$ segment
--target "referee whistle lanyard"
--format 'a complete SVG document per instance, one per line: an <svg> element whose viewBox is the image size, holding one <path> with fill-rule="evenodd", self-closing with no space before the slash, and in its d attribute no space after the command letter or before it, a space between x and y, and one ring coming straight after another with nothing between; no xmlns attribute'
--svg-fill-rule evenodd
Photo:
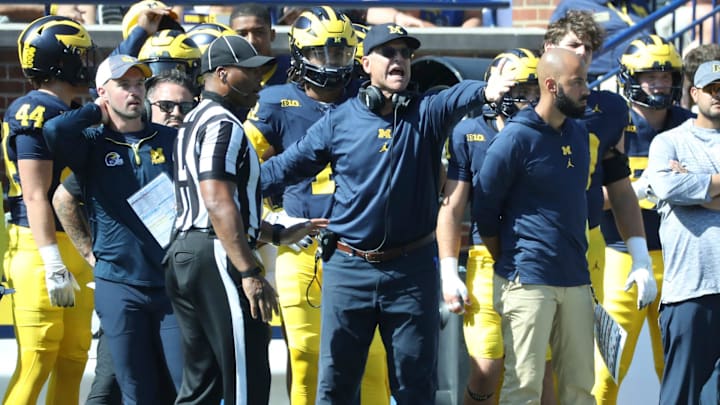
<svg viewBox="0 0 720 405"><path fill-rule="evenodd" d="M135 164L140 167L141 163L141 158L139 152L139 148L141 147L142 143L153 138L157 135L157 130L149 136L141 139L134 143L131 143L118 141L108 137L104 138L108 141L117 145L129 147L132 151L134 156Z"/></svg>

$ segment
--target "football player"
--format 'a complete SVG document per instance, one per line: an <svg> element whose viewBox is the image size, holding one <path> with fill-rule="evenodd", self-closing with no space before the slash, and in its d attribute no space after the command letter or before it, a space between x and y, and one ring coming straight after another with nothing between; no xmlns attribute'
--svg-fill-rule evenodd
<svg viewBox="0 0 720 405"><path fill-rule="evenodd" d="M53 154L47 148L42 133L44 122L71 108L73 98L87 94L91 76L86 66L93 47L90 36L82 25L66 17L46 16L31 22L22 32L18 40L19 58L24 75L35 88L11 104L4 116L3 131L3 147L8 184L9 232L9 248L5 256L5 270L9 285L17 291L11 297L16 339L19 347L19 355L14 373L5 395L4 404L35 404L45 382L51 375L47 395L47 404L78 403L80 384L88 356L91 338L90 326L94 292L85 285L93 279L90 267L77 252L57 221L49 200L64 175L68 175L66 169L53 164Z"/></svg>
<svg viewBox="0 0 720 405"><path fill-rule="evenodd" d="M353 76L353 67L357 38L351 22L347 16L327 6L311 8L301 14L290 29L291 65L291 83L263 88L257 106L251 111L245 124L245 132L252 141L262 161L281 153L305 134L306 130L323 116L325 112L353 95L346 88ZM290 355L292 375L291 400L292 404L314 404L317 382L320 329L320 306L322 270L316 258L317 242L297 251L287 246L279 246L276 264L276 282ZM272 214L280 224L304 218L323 218L328 216L335 186L329 166L316 177L286 187L283 196L284 212ZM388 404L390 395L384 348L377 333L369 354L361 391L362 404Z"/></svg>
<svg viewBox="0 0 720 405"><path fill-rule="evenodd" d="M653 299L639 311L636 302L643 298L643 289L627 291L626 279L635 267L634 256L635 247L630 240L624 241L617 227L617 213L606 212L602 222L602 232L607 242L605 270L605 293L603 305L607 311L628 333L620 366L619 383L623 379L631 363L638 337L647 317L657 377L661 379L664 366L662 344L658 321L659 313L659 298L661 294L664 267L659 236L660 219L655 207L654 197L646 179L642 174L647 165L647 157L650 144L655 135L675 127L694 116L691 112L677 105L681 97L682 61L673 44L656 35L648 35L632 41L620 59L621 69L618 79L623 94L631 105L629 126L625 133L624 148L629 158L630 178L640 204L647 244L652 260L652 270L648 276L657 287L657 299ZM605 367L596 367L596 384L594 389L598 404L615 404L619 388Z"/></svg>

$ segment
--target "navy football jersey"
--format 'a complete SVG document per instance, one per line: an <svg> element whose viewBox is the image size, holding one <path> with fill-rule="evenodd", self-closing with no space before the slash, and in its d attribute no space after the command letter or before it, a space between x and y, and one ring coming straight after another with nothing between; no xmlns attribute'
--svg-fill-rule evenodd
<svg viewBox="0 0 720 405"><path fill-rule="evenodd" d="M587 191L588 211L588 220L589 228L593 228L599 225L602 219L604 200L603 188L604 172L602 162L603 156L614 146L618 144L624 131L629 124L629 109L624 98L615 93L607 91L592 91L587 101L586 111L583 120L589 132L591 166L590 171L590 185Z"/></svg>
<svg viewBox="0 0 720 405"><path fill-rule="evenodd" d="M448 143L448 165L447 178L458 181L471 182L473 188L480 187L480 170L488 147L491 141L498 133L493 119L481 115L476 117L463 120L453 130ZM482 244L477 228L476 222L472 220L471 225L469 239L472 245L478 245ZM472 200L473 193L469 193Z"/></svg>
<svg viewBox="0 0 720 405"><path fill-rule="evenodd" d="M248 115L245 125L245 130L259 156L263 156L268 147L272 146L276 155L281 153L304 136L308 128L320 120L327 110L333 108L336 104L321 103L309 97L297 83L286 83L288 84L267 87L262 90L257 105ZM329 164L325 169L313 178L304 179L298 183L286 186L282 198L284 208L290 216L302 218L324 218L329 217L335 185Z"/></svg>
<svg viewBox="0 0 720 405"><path fill-rule="evenodd" d="M276 57L276 64L269 71L264 74L261 83L263 87L274 85L285 84L288 78L287 73L290 66L290 59L289 55L280 55Z"/></svg>
<svg viewBox="0 0 720 405"><path fill-rule="evenodd" d="M34 90L12 102L4 115L3 130L3 147L6 175L8 179L8 199L7 208L11 214L10 223L23 226L29 227L26 207L23 199L22 188L18 170L18 160L53 160L53 155L49 150L43 136L43 127L46 121L70 109L61 99L46 92ZM52 180L48 193L48 200L51 201L54 192L60 182L69 174L70 170L55 164L53 167ZM56 230L62 230L61 226L56 217Z"/></svg>

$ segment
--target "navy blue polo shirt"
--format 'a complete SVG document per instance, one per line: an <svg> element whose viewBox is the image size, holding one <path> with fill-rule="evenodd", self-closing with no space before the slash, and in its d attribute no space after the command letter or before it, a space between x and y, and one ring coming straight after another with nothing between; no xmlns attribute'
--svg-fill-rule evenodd
<svg viewBox="0 0 720 405"><path fill-rule="evenodd" d="M44 129L44 135L50 149L56 154L58 161L69 166L76 175L85 192L86 203L93 230L93 251L97 261L94 270L95 277L111 281L146 287L164 287L164 274L161 263L165 252L132 209L126 199L162 173L166 174L172 179L172 156L173 146L177 133L176 129L156 124L147 124L141 131L129 133L118 133L105 126L91 127L101 121L101 111L95 103L89 103L81 108L61 115L49 121Z"/></svg>

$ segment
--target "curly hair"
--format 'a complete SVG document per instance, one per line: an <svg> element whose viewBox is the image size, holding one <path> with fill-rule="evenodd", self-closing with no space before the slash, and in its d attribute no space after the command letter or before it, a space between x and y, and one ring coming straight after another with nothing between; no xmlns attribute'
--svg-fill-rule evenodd
<svg viewBox="0 0 720 405"><path fill-rule="evenodd" d="M584 43L589 45L593 52L598 50L602 46L605 35L605 30L594 20L593 15L590 11L578 10L568 10L562 18L548 25L544 38L544 44L558 45L563 38L569 33L573 33Z"/></svg>
<svg viewBox="0 0 720 405"><path fill-rule="evenodd" d="M685 79L690 81L688 82L692 84L695 74L698 68L702 63L713 60L720 60L720 45L716 44L703 44L689 51L685 56L683 60L683 71Z"/></svg>

